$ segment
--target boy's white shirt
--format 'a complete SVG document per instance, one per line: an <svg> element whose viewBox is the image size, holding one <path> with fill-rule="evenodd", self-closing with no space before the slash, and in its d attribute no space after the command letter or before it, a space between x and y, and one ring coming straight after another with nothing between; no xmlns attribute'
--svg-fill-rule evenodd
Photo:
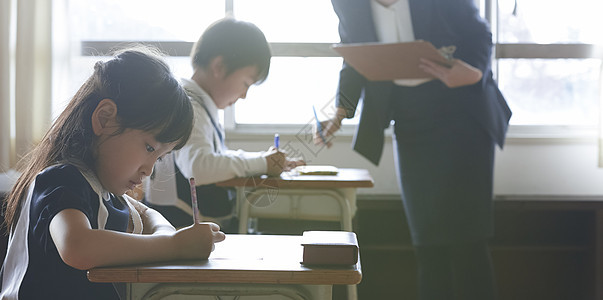
<svg viewBox="0 0 603 300"><path fill-rule="evenodd" d="M223 138L225 133L219 123L218 109L209 95L195 82L189 79L182 79L182 84L191 99L194 112L194 128L186 145L181 149L174 152L174 159L183 176L187 178L194 177L197 185L206 185L238 177L244 177L267 173L267 163L262 152L249 152L241 150L231 150L221 147L221 142L208 114L209 113L218 126ZM206 107L208 112L201 106L201 102Z"/></svg>

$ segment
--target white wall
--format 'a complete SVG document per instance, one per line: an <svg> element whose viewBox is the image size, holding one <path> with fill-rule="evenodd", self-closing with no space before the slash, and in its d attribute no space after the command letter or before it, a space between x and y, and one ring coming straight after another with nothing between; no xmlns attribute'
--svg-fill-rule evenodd
<svg viewBox="0 0 603 300"><path fill-rule="evenodd" d="M557 142L553 140L533 141L526 141L510 140L508 146L498 153L495 168L495 183L494 192L498 195L562 195L595 196L603 195L603 170L597 167L598 151L596 141L592 140L582 140Z"/></svg>
<svg viewBox="0 0 603 300"><path fill-rule="evenodd" d="M534 139L508 138L504 150L498 150L496 157L494 191L495 195L556 195L599 196L603 195L603 169L597 168L597 145L595 139ZM301 152L309 164L328 164L340 167L368 169L375 181L375 187L370 189L359 189L358 194L400 194L395 172L391 140L387 141L380 166L376 167L351 149L351 136L336 137L333 148L317 149L307 143L302 143L296 134L290 135L281 135L281 148L290 149ZM262 137L239 135L233 139L227 134L228 145L230 149L265 150L271 145L271 139L267 134Z"/></svg>

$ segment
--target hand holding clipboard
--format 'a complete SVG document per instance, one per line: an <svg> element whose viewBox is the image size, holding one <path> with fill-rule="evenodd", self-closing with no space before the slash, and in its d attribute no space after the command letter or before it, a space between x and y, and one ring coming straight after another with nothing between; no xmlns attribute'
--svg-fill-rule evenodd
<svg viewBox="0 0 603 300"><path fill-rule="evenodd" d="M445 66L451 66L451 56L449 53L445 56L429 42L418 40L418 41L398 43L375 43L353 44L336 44L331 47L342 56L347 63L368 79L374 81L387 81L401 79L409 79L430 78L434 77L420 68L420 59L424 58Z"/></svg>
<svg viewBox="0 0 603 300"><path fill-rule="evenodd" d="M430 42L419 40L414 42L394 43L338 44L332 46L333 50L339 53L348 64L369 80L376 81L389 81L399 79L411 79L434 78L438 79L451 88L473 84L479 81L482 77L482 71L462 61L453 58L454 46L444 47L437 50Z"/></svg>
<svg viewBox="0 0 603 300"><path fill-rule="evenodd" d="M481 80L483 73L478 69L468 64L461 60L457 59L452 59L452 66L449 67L440 65L429 60L422 58L420 66L421 69L443 82L448 88L453 88L475 84Z"/></svg>

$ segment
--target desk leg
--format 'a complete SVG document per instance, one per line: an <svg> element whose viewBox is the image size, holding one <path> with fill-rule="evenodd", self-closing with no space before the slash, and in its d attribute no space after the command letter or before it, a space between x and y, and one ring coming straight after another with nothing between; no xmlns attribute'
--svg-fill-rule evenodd
<svg viewBox="0 0 603 300"><path fill-rule="evenodd" d="M345 211L346 213L342 215L342 229L348 231L353 231L353 227L352 220L355 213L357 209L356 202L356 188L345 188L338 191L343 195L344 199L342 203L342 213ZM349 300L358 300L357 291L357 285L347 285L347 295Z"/></svg>
<svg viewBox="0 0 603 300"><path fill-rule="evenodd" d="M349 231L353 231L352 219L356 209L356 188L346 188L342 189L282 189L279 196L296 196L300 197L309 196L322 196L334 199L340 205L340 222L342 230ZM237 187L237 203L239 207L239 233L243 234L248 233L248 224L251 213L250 201L254 201L265 193L267 193L264 188L252 189L248 191L243 187Z"/></svg>
<svg viewBox="0 0 603 300"><path fill-rule="evenodd" d="M595 299L603 300L603 210L598 209L595 213L596 222L595 235L595 255L594 253L595 259L595 294L596 292Z"/></svg>
<svg viewBox="0 0 603 300"><path fill-rule="evenodd" d="M352 220L354 215L356 211L356 188L346 188L344 189L339 189L338 192L342 195L343 199L340 201L342 216L341 222L343 230L348 231L353 231Z"/></svg>
<svg viewBox="0 0 603 300"><path fill-rule="evenodd" d="M246 198L245 193L245 187L236 187L237 195L237 204L239 208L239 234L248 234L249 210L249 204Z"/></svg>
<svg viewBox="0 0 603 300"><path fill-rule="evenodd" d="M332 285L308 285L304 286L311 296L311 299L318 299L331 300L332 298Z"/></svg>
<svg viewBox="0 0 603 300"><path fill-rule="evenodd" d="M356 188L342 188L344 189L328 190L281 190L282 196L288 196L295 195L299 196L310 195L320 195L334 199L339 203L341 216L340 221L342 230L347 231L353 231L353 227L352 220L353 216L356 211ZM249 229L248 226L250 214L250 205L248 197L252 198L261 196L264 191L262 188L252 190L246 193L245 187L237 187L237 202L239 206L239 233L247 234ZM356 285L348 285L347 288L348 299L353 300L357 300L357 289ZM331 295L327 298L319 298L320 295L317 295L311 299L331 299ZM331 290L327 293L332 294ZM320 290L316 293L322 293ZM329 286L330 290L333 287Z"/></svg>
<svg viewBox="0 0 603 300"><path fill-rule="evenodd" d="M179 299L179 295L187 296L196 295L195 299L215 299L215 296L243 296L242 299L246 296L273 296L269 299L298 300L308 300L312 299L323 300L332 300L332 285L289 285L267 284L222 284L200 283L135 283L129 285L127 300L158 300L170 296L170 299Z"/></svg>

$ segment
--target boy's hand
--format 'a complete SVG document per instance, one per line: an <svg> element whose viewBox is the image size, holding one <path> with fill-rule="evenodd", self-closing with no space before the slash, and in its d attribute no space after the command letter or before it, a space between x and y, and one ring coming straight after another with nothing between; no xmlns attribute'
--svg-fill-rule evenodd
<svg viewBox="0 0 603 300"><path fill-rule="evenodd" d="M346 113L344 109L338 106L335 116L328 120L320 122L322 129L322 137L318 130L318 126L315 124L313 128L313 140L315 145L326 145L329 149L332 145L330 139L334 134L337 131L341 128L342 121L345 117Z"/></svg>
<svg viewBox="0 0 603 300"><path fill-rule="evenodd" d="M266 174L270 176L279 176L285 169L287 165L286 156L284 152L278 151L276 148L272 147L264 154L267 164L267 170Z"/></svg>

